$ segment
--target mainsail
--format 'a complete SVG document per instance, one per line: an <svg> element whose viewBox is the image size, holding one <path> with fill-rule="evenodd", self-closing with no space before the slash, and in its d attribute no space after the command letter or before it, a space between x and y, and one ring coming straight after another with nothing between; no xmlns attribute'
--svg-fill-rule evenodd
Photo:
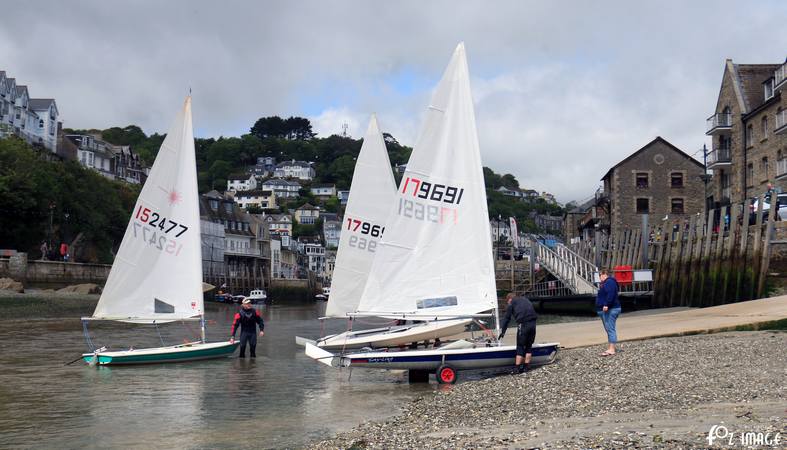
<svg viewBox="0 0 787 450"><path fill-rule="evenodd" d="M342 224L342 229L331 286L331 292L325 314L330 317L343 317L348 313L356 311L375 255L385 228L385 220L396 197L396 186L386 147L378 126L376 116L372 115L355 167L347 206Z"/></svg>
<svg viewBox="0 0 787 450"><path fill-rule="evenodd" d="M93 314L94 318L142 322L164 322L200 316L203 312L200 229L195 155L191 109L191 98L187 97L182 109L162 144L147 180L138 198L103 292Z"/></svg>
<svg viewBox="0 0 787 450"><path fill-rule="evenodd" d="M467 315L495 309L497 301L484 179L475 122L464 44L460 42L433 96L426 115L425 124L415 145L392 207L385 222L385 235L380 243L358 308L360 312L423 315Z"/></svg>

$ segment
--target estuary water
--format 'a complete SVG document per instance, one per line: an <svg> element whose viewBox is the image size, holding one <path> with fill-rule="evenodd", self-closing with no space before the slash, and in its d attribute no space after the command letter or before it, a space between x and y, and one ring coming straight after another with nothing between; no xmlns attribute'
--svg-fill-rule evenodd
<svg viewBox="0 0 787 450"><path fill-rule="evenodd" d="M404 373L398 372L334 369L312 361L294 341L296 335L318 337L321 329L317 318L323 315L325 302L298 304L275 302L271 305L258 305L266 323L265 336L259 339L256 360L233 358L173 364L120 367L89 367L81 361L64 366L86 349L79 316L69 307L67 317L59 317L55 311L15 318L0 318L0 448L296 448L352 427L366 420L381 419L398 412L408 399L434 392L436 384L408 384ZM94 322L89 326L94 343L116 349L160 346L160 339L155 327ZM239 306L207 303L208 341L228 340L232 317ZM177 323L159 326L162 341L169 346L198 336L198 325ZM326 321L326 333L342 331L347 325L341 321ZM85 307L84 316L92 313L92 304Z"/></svg>

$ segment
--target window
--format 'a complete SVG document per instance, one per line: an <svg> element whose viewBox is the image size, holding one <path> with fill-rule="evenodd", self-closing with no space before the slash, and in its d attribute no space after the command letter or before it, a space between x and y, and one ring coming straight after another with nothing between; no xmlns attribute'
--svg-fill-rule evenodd
<svg viewBox="0 0 787 450"><path fill-rule="evenodd" d="M746 133L746 138L745 143L746 141L746 147L751 147L753 144L753 126L754 125L750 124L747 126Z"/></svg>
<svg viewBox="0 0 787 450"><path fill-rule="evenodd" d="M216 200L210 200L210 205L211 209L216 210L218 207L218 201Z"/></svg>
<svg viewBox="0 0 787 450"><path fill-rule="evenodd" d="M645 214L649 213L649 199L647 198L637 198L636 201L636 213L639 214Z"/></svg>
<svg viewBox="0 0 787 450"><path fill-rule="evenodd" d="M769 164L768 157L762 157L760 164L760 167L761 177L763 180L768 179L769 175Z"/></svg>
<svg viewBox="0 0 787 450"><path fill-rule="evenodd" d="M639 188L648 188L649 182L649 174L645 172L640 172L636 173L636 187Z"/></svg>
<svg viewBox="0 0 787 450"><path fill-rule="evenodd" d="M39 128L44 128L44 120L42 119L40 119L38 125Z"/></svg>
<svg viewBox="0 0 787 450"><path fill-rule="evenodd" d="M770 78L772 79L767 80L763 83L764 87L764 92L765 100L767 100L774 96L774 79Z"/></svg>
<svg viewBox="0 0 787 450"><path fill-rule="evenodd" d="M684 199L682 198L674 198L672 199L671 200L671 213L674 214L684 214Z"/></svg>
<svg viewBox="0 0 787 450"><path fill-rule="evenodd" d="M681 188L684 186L683 181L683 173L676 172L671 174L671 184L670 182L671 187L676 188Z"/></svg>
<svg viewBox="0 0 787 450"><path fill-rule="evenodd" d="M767 116L766 116L761 119L761 121L762 139L766 139L768 134L768 120Z"/></svg>
<svg viewBox="0 0 787 450"><path fill-rule="evenodd" d="M746 181L747 186L753 186L754 173L753 164L754 163L749 163L747 166L746 175L747 183Z"/></svg>

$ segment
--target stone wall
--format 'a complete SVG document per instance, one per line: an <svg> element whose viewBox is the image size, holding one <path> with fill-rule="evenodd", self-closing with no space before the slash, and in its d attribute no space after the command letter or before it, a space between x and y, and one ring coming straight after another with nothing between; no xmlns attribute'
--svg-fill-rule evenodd
<svg viewBox="0 0 787 450"><path fill-rule="evenodd" d="M109 274L112 265L76 263L53 261L28 261L26 253L18 253L5 260L0 260L0 277L8 277L21 282L26 286L56 287L86 283L104 284Z"/></svg>

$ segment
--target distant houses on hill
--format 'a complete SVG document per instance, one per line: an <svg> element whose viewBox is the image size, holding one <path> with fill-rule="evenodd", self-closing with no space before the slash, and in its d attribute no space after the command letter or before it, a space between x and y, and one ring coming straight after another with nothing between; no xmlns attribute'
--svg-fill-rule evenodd
<svg viewBox="0 0 787 450"><path fill-rule="evenodd" d="M28 86L20 83L4 71L0 70L0 138L10 135L15 135L32 145L45 148L54 154L58 154L58 139L62 124L59 117L59 111L55 99L51 98L31 98Z"/></svg>

